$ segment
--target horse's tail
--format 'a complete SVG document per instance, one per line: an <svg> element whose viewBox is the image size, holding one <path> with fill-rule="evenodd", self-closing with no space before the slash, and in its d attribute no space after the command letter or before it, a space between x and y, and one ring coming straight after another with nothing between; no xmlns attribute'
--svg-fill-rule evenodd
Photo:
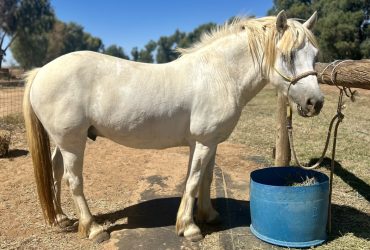
<svg viewBox="0 0 370 250"><path fill-rule="evenodd" d="M57 223L55 205L56 200L53 175L52 170L52 165L50 149L50 143L48 135L46 131L34 112L30 102L30 92L32 83L37 74L40 69L34 69L26 74L25 80L26 82L23 103L23 111L28 142L32 158L33 163L38 195L44 217L47 223L52 224Z"/></svg>

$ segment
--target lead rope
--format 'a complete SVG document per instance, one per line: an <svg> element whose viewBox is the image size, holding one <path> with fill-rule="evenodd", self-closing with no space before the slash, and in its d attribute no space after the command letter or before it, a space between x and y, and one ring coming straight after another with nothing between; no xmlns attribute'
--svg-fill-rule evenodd
<svg viewBox="0 0 370 250"><path fill-rule="evenodd" d="M308 170L317 168L322 163L327 151L330 140L332 129L335 122L332 149L331 165L330 167L329 190L329 198L328 215L327 228L329 235L332 230L332 204L331 202L332 198L333 176L335 164L336 143L337 139L338 128L340 123L345 118L342 112L343 104L343 93L352 100L350 101L355 101L356 91L353 91L349 88L343 87L339 87L336 82L336 74L335 70L337 69L339 65L352 60L348 60L338 61L338 60L328 65L327 65L321 73L321 78L324 78L324 73L330 65L334 66L330 75L331 82L340 90L339 95L337 108L337 112L330 122L324 149L322 154L320 158L314 165L310 166L307 165L305 166L300 163L296 155L293 139L292 114L292 109L288 102L287 105L287 123L288 137L293 157L297 165L302 168ZM292 80L288 88L288 92L292 84Z"/></svg>
<svg viewBox="0 0 370 250"><path fill-rule="evenodd" d="M332 149L332 153L330 170L329 187L329 198L328 215L328 219L327 226L329 235L332 229L332 225L331 220L332 222L331 202L332 196L333 176L335 164L335 157L337 136L339 124L343 121L344 116L342 112L343 104L343 97L344 89L340 89L339 97L338 102L337 108L337 112L330 122L325 145L323 152L320 158L314 165L310 166L305 166L300 163L296 155L293 140L292 114L292 108L288 103L287 122L288 136L289 142L291 149L292 154L297 165L302 168L308 170L314 169L320 166L326 154L330 140L333 125L336 120L334 129Z"/></svg>

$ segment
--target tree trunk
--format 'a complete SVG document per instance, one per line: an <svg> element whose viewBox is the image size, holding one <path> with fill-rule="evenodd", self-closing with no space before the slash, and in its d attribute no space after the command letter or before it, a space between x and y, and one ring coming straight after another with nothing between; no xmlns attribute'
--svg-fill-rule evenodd
<svg viewBox="0 0 370 250"><path fill-rule="evenodd" d="M333 85L337 84L338 86L342 86L346 87L366 89L370 90L370 60L347 60L343 61L339 61L333 65L333 62L329 67L329 63L315 63L315 69L318 73L318 79L319 83Z"/></svg>
<svg viewBox="0 0 370 250"><path fill-rule="evenodd" d="M0 54L0 69L2 69L2 64L4 57L4 55L1 49Z"/></svg>

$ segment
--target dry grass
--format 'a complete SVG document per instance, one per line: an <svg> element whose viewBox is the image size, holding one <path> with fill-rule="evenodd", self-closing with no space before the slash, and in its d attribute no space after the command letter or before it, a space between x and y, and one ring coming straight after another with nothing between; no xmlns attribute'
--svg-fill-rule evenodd
<svg viewBox="0 0 370 250"><path fill-rule="evenodd" d="M333 193L333 229L326 244L316 249L369 249L370 241L370 176L369 172L370 160L369 152L370 134L369 128L370 116L370 91L359 90L360 96L354 104L346 98L346 108L343 112L345 117L339 127L337 143L335 171ZM275 129L276 92L271 87L267 87L247 105L242 114L241 120L230 138L231 141L246 144L258 151L261 155L266 157L266 162L273 166L272 149L275 143ZM301 162L308 162L313 159L317 159L322 153L329 124L336 111L338 92L335 87L323 86L322 89L325 94L325 103L321 114L313 118L302 118L295 113L293 119L296 152ZM327 174L331 159L327 158L319 170ZM326 156L331 157L330 147Z"/></svg>
<svg viewBox="0 0 370 250"><path fill-rule="evenodd" d="M4 157L8 152L9 147L11 138L11 134L10 132L6 130L1 130L0 128L0 157Z"/></svg>
<svg viewBox="0 0 370 250"><path fill-rule="evenodd" d="M309 186L314 185L318 183L317 179L315 177L311 177L311 178L307 176L303 177L300 178L303 178L299 181L288 182L288 186L298 187L303 186Z"/></svg>
<svg viewBox="0 0 370 250"><path fill-rule="evenodd" d="M24 119L22 113L13 113L15 114L10 114L6 116L2 117L0 117L0 129L5 129L11 131L18 128L23 128L24 126Z"/></svg>

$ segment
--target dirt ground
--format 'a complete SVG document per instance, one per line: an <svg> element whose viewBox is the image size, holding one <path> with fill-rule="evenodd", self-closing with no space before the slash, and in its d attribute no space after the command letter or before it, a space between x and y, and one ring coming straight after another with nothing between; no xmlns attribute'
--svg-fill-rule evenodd
<svg viewBox="0 0 370 250"><path fill-rule="evenodd" d="M89 141L86 149L84 166L85 191L92 213L97 216L98 220L109 228L121 228L127 223L127 217L116 215L121 211L153 196L180 196L182 192L188 157L188 148L176 148L165 150L136 150L123 147L105 139L100 138L95 142ZM114 239L102 245L96 245L85 239L80 239L75 229L70 232L64 232L58 229L45 226L37 199L30 154L28 154L23 131L18 130L14 135L9 158L0 159L0 249L79 249L103 248L108 249L114 248L115 243ZM234 179L234 185L239 185L237 181L246 180L251 170L259 166L254 160L248 161L246 157L253 153L244 146L227 143L220 146L217 156L218 164L234 170L230 171L230 178ZM62 196L62 203L68 215L72 218L76 218L73 205L68 191L64 185ZM218 249L217 243L210 236L205 238L203 245L210 249ZM236 199L248 200L248 188ZM113 236L116 230L112 230Z"/></svg>

